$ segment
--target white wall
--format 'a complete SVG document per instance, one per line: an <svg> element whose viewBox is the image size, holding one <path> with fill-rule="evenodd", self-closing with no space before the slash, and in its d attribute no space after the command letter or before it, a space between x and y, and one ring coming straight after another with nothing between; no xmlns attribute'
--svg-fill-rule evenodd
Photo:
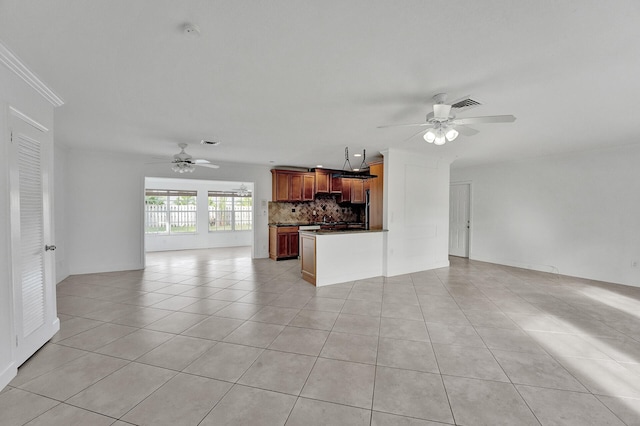
<svg viewBox="0 0 640 426"><path fill-rule="evenodd" d="M14 361L14 341L15 337L13 321L13 299L10 242L11 229L10 218L9 154L10 134L8 121L9 115L9 106L12 106L53 131L53 108L51 103L47 101L39 94L5 66L0 65L0 390L16 375L17 367Z"/></svg>
<svg viewBox="0 0 640 426"><path fill-rule="evenodd" d="M139 269L143 267L144 261L143 245L144 237L143 209L144 183L145 176L177 178L168 165L148 165L148 159L97 151L69 149L66 156L68 167L64 191L66 198L66 258L69 273L74 274ZM268 167L236 164L222 164L218 170L201 168L189 175L189 179L220 180L254 182L255 187L254 238L254 257L263 258L268 257L268 231L267 202L271 196L271 175Z"/></svg>
<svg viewBox="0 0 640 426"><path fill-rule="evenodd" d="M386 237L385 261L386 266L385 275L392 276L448 266L449 190L449 174L450 164L448 160L423 156L395 149L384 152L384 228L388 230Z"/></svg>
<svg viewBox="0 0 640 426"><path fill-rule="evenodd" d="M141 164L137 161L121 155L71 149L67 156L67 164L71 165L67 170L66 205L67 253L68 269L70 274L77 274L123 270L142 269L144 262L142 249L143 195L144 179Z"/></svg>
<svg viewBox="0 0 640 426"><path fill-rule="evenodd" d="M69 276L67 257L67 246L66 237L67 239L66 224L67 217L66 213L67 209L66 204L66 171L68 167L67 158L68 149L59 143L56 143L54 149L54 181L53 185L54 195L54 212L55 222L54 226L55 234L55 238L54 243L57 247L55 252L56 266L56 283L60 282Z"/></svg>
<svg viewBox="0 0 640 426"><path fill-rule="evenodd" d="M598 150L482 167L452 170L451 182L470 181L472 193L470 258L483 261L635 286L640 286L640 267L632 267L631 263L640 259L640 144L623 147Z"/></svg>
<svg viewBox="0 0 640 426"><path fill-rule="evenodd" d="M226 231L208 232L208 191L216 190L221 191L231 191L238 188L243 183L253 192L253 184L248 182L228 182L191 179L159 178L146 177L145 182L145 189L193 190L197 191L197 232L193 234L177 234L167 235L149 234L145 235L145 248L146 252L158 251L227 247L248 246L252 244L253 238L253 231Z"/></svg>

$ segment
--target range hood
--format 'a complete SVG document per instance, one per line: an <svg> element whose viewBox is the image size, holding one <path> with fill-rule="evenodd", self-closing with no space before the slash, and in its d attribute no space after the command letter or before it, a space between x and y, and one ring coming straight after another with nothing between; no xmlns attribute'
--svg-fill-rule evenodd
<svg viewBox="0 0 640 426"><path fill-rule="evenodd" d="M367 171L363 172L345 171L344 170L338 171L332 170L332 178L344 178L357 179L366 180L378 177L376 175L372 175Z"/></svg>
<svg viewBox="0 0 640 426"><path fill-rule="evenodd" d="M345 178L366 180L378 177L369 173L369 167L366 163L366 150L363 150L362 158L362 162L359 168L354 169L351 165L349 157L348 147L345 147L345 161L342 170L337 171L337 170L332 171L332 178Z"/></svg>

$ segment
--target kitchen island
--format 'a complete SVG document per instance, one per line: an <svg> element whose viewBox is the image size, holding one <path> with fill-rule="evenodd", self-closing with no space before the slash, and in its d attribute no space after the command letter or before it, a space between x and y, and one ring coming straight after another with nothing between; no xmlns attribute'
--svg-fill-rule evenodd
<svg viewBox="0 0 640 426"><path fill-rule="evenodd" d="M383 275L383 250L386 231L380 230L317 230L313 231L300 231L300 250L302 278L318 287L338 283L375 277Z"/></svg>

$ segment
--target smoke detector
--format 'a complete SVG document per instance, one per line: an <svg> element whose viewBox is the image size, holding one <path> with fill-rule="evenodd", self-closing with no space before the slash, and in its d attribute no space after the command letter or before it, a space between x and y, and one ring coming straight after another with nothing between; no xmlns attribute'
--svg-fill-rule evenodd
<svg viewBox="0 0 640 426"><path fill-rule="evenodd" d="M183 32L187 37L192 38L196 38L200 36L200 29L197 25L190 23L185 23L183 27Z"/></svg>

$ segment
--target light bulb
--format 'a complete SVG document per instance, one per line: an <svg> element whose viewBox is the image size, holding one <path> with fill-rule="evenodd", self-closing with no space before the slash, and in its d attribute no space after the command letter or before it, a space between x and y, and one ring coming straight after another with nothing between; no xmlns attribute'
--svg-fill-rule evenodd
<svg viewBox="0 0 640 426"><path fill-rule="evenodd" d="M459 133L458 131L453 128L450 128L446 133L446 138L448 141L452 141L456 139Z"/></svg>
<svg viewBox="0 0 640 426"><path fill-rule="evenodd" d="M437 145L444 145L446 141L445 136L441 133L439 133L438 136L435 137L434 144Z"/></svg>
<svg viewBox="0 0 640 426"><path fill-rule="evenodd" d="M428 130L424 135L423 137L425 141L429 143L433 143L436 138L436 137L435 133L431 130Z"/></svg>

